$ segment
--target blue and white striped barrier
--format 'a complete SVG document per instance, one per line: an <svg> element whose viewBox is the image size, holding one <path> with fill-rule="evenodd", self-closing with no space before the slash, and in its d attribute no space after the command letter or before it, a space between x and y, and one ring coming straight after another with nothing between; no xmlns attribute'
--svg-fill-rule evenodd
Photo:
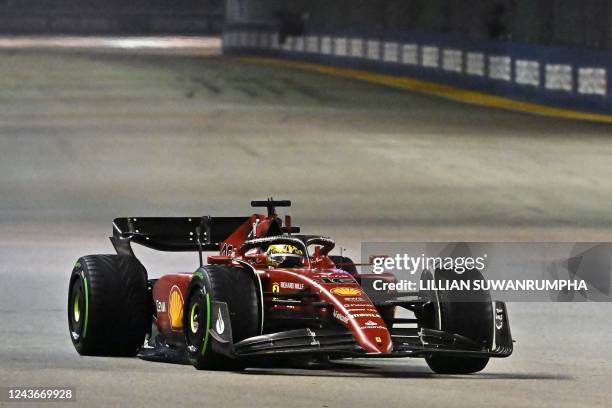
<svg viewBox="0 0 612 408"><path fill-rule="evenodd" d="M307 34L303 36L287 36L281 44L279 33L269 29L230 28L223 33L223 48L225 53L297 59L306 61L353 68L364 69L438 82L540 104L591 112L612 114L608 74L612 64L612 52L606 51L557 48L506 43L487 42L481 44L435 36L400 36L384 38L343 33L329 33Z"/></svg>

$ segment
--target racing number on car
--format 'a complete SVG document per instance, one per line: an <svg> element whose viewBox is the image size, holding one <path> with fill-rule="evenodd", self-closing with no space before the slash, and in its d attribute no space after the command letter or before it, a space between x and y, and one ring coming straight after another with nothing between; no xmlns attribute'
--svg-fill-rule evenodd
<svg viewBox="0 0 612 408"><path fill-rule="evenodd" d="M231 256L231 255L233 252L233 245L232 245L225 243L224 244L221 250L221 255L224 256Z"/></svg>

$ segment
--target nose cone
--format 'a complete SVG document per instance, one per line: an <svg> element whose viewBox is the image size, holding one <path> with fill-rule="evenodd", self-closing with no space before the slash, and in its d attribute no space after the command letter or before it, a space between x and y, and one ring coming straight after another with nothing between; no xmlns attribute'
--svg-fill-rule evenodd
<svg viewBox="0 0 612 408"><path fill-rule="evenodd" d="M391 352L393 347L390 334L383 320L375 306L357 283L343 283L341 284L335 284L325 285L321 293L321 299L327 301L335 306L333 317L341 324L345 325L352 333L355 339L360 346L369 353L382 354Z"/></svg>
<svg viewBox="0 0 612 408"><path fill-rule="evenodd" d="M392 351L392 342L388 329L383 325L374 326L362 325L353 328L353 332L359 345L369 353L384 354Z"/></svg>

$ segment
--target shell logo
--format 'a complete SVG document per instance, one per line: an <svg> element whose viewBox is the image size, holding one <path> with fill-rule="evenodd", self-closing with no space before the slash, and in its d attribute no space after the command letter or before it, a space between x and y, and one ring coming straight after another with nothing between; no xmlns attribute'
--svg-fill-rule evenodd
<svg viewBox="0 0 612 408"><path fill-rule="evenodd" d="M177 330L182 329L183 325L182 321L183 319L183 305L184 303L182 294L178 286L174 285L170 291L169 300L168 304L169 304L168 310L171 328Z"/></svg>
<svg viewBox="0 0 612 408"><path fill-rule="evenodd" d="M332 289L331 288L330 292L337 295L342 296L359 296L363 293L360 289L351 287L336 287Z"/></svg>

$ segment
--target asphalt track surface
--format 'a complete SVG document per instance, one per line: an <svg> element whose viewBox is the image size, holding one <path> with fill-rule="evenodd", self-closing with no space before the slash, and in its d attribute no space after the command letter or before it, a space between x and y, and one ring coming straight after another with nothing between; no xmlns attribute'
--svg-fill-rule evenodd
<svg viewBox="0 0 612 408"><path fill-rule="evenodd" d="M564 121L472 107L350 80L255 64L217 56L207 45L176 48L122 47L107 49L48 48L50 44L19 44L0 42L0 255L0 386L76 386L78 406L179 406L239 407L552 406L557 407L612 406L612 329L609 304L512 303L508 306L516 345L513 357L492 361L484 372L470 376L434 376L421 360L355 360L318 370L294 368L249 369L241 373L198 372L189 366L160 364L131 359L78 357L69 341L66 319L67 278L74 262L81 254L110 252L110 221L114 216L193 215L242 215L250 212L249 199L272 196L294 200L293 218L305 231L329 234L355 255L364 240L558 240L610 240L612 233L612 132L609 126ZM195 256L157 254L144 249L138 251L153 277L169 271L194 269Z"/></svg>

